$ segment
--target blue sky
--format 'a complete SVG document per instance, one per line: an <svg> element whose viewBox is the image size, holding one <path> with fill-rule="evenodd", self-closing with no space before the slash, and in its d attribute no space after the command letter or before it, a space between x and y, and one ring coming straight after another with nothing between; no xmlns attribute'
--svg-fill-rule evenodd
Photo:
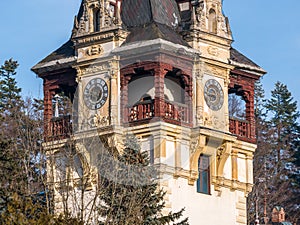
<svg viewBox="0 0 300 225"><path fill-rule="evenodd" d="M235 42L233 46L251 59L265 69L269 73L262 79L267 96L274 87L274 83L278 80L286 84L300 107L300 21L299 17L300 5L300 0L279 1L269 0L224 0L224 13L229 19ZM0 39L0 63L3 64L4 60L12 57L19 62L20 66L18 70L17 80L19 85L23 90L23 95L38 97L42 97L42 83L41 79L37 78L30 68L66 41L70 36L74 18L79 8L80 0L31 0L27 1L21 0L1 0L0 5L1 10L0 17L0 28L1 32Z"/></svg>

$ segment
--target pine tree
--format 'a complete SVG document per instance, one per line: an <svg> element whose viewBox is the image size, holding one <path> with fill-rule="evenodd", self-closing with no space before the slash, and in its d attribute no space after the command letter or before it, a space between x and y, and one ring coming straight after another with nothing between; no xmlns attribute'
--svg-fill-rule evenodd
<svg viewBox="0 0 300 225"><path fill-rule="evenodd" d="M290 157L289 151L291 146L291 142L297 133L295 133L298 125L297 120L299 117L299 113L297 110L297 102L293 100L292 93L288 91L287 86L279 82L276 82L275 88L271 93L271 99L267 101L266 107L271 117L270 121L270 125L272 126L274 133L273 137L275 142L274 149L276 149L277 156L276 157L277 165L281 166L280 165L282 159L285 160Z"/></svg>
<svg viewBox="0 0 300 225"><path fill-rule="evenodd" d="M20 94L22 89L18 87L15 77L18 65L17 61L11 59L6 61L0 68L0 225L13 224L39 224L43 225L52 224L58 225L62 224L71 225L80 225L84 223L79 220L68 215L62 215L56 218L50 213L49 198L47 202L47 189L45 177L46 175L46 158L45 153L42 147L43 137L43 104L42 100L28 98L24 101Z"/></svg>
<svg viewBox="0 0 300 225"><path fill-rule="evenodd" d="M13 191L17 193L23 193L25 185L22 181L25 179L21 164L23 156L21 152L17 150L16 123L17 112L19 114L19 106L17 110L16 107L22 104L20 93L21 89L17 87L15 77L18 63L11 59L6 61L0 68L0 124L0 171L1 171L0 178L0 210L4 209L3 208L3 202L5 206L5 204L8 199Z"/></svg>
<svg viewBox="0 0 300 225"><path fill-rule="evenodd" d="M299 195L295 197L295 185L293 186L294 180L290 177L295 167L295 161L293 157L297 146L295 146L296 140L299 140L299 125L297 121L299 117L299 113L297 110L297 103L293 98L286 85L279 82L277 82L274 89L271 93L271 98L267 101L266 106L269 118L268 125L269 123L269 133L268 137L269 143L269 147L271 151L267 158L266 167L268 176L266 181L268 185L268 202L273 205L279 205L285 208L285 210L289 218L296 218L295 213L300 210L297 205L299 201Z"/></svg>
<svg viewBox="0 0 300 225"><path fill-rule="evenodd" d="M20 103L21 99L21 90L22 89L17 86L17 82L15 78L16 72L16 70L18 66L18 62L13 60L14 59L9 59L4 62L4 63L5 64L0 67L0 91L1 89L0 96L0 112L9 109L17 108L15 107Z"/></svg>
<svg viewBox="0 0 300 225"><path fill-rule="evenodd" d="M119 155L118 158L119 163L114 170L117 171L114 175L115 180L102 177L104 187L103 188L102 198L103 204L99 208L100 215L105 219L99 224L108 225L115 225L119 224L130 225L152 225L156 224L160 225L169 224L188 225L187 219L185 219L176 223L182 215L183 209L176 213L171 212L167 215L163 215L162 212L165 206L164 198L165 192L161 189L159 187L154 176L156 170L150 165L148 153L141 151L140 146L134 137L128 135L123 154Z"/></svg>

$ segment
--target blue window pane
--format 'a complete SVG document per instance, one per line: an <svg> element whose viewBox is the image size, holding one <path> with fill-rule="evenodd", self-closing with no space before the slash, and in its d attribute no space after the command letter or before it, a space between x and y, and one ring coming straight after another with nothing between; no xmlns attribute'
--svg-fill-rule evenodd
<svg viewBox="0 0 300 225"><path fill-rule="evenodd" d="M208 193L208 175L206 171L203 171L202 174L202 188L203 186L202 191L204 193Z"/></svg>
<svg viewBox="0 0 300 225"><path fill-rule="evenodd" d="M210 180L209 173L209 157L203 155L199 157L198 166L198 170L199 176L197 182L197 192L202 193L209 194L210 190L209 185L210 185L209 178Z"/></svg>

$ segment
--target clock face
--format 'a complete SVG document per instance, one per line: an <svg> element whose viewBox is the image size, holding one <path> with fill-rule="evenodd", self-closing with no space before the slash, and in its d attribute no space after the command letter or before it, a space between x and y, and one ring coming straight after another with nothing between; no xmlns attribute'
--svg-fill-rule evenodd
<svg viewBox="0 0 300 225"><path fill-rule="evenodd" d="M224 100L224 93L222 88L218 81L214 79L210 79L206 81L204 89L204 94L205 100L209 108L215 111L216 111L220 110L223 104Z"/></svg>
<svg viewBox="0 0 300 225"><path fill-rule="evenodd" d="M108 97L108 87L106 83L103 79L99 78L95 78L91 80L90 80L86 86L85 85L84 94L84 101L86 105L89 109L98 109L102 107L105 103Z"/></svg>

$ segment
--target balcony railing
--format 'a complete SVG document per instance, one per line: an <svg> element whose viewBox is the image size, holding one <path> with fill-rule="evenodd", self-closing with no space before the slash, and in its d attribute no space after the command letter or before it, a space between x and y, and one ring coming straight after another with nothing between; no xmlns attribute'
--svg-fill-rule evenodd
<svg viewBox="0 0 300 225"><path fill-rule="evenodd" d="M188 106L183 104L165 101L165 117L163 118L170 120L186 123L189 123L189 117Z"/></svg>
<svg viewBox="0 0 300 225"><path fill-rule="evenodd" d="M145 101L137 104L131 107L128 107L129 122L144 120L153 118L154 116L154 101L150 100L149 101Z"/></svg>
<svg viewBox="0 0 300 225"><path fill-rule="evenodd" d="M72 133L72 126L70 114L66 116L54 117L51 119L49 124L47 128L46 129L47 133L46 131L45 137L46 141L52 141L61 140L67 138L69 138Z"/></svg>
<svg viewBox="0 0 300 225"><path fill-rule="evenodd" d="M251 135L251 126L249 122L244 120L234 119L236 118L230 118L230 132L237 135L239 139L253 139L253 137Z"/></svg>
<svg viewBox="0 0 300 225"><path fill-rule="evenodd" d="M189 115L188 106L183 104L173 102L165 101L161 104L164 104L162 108L164 109L163 118L166 122L175 123L188 123L190 122ZM141 102L130 107L128 107L128 122L139 122L148 121L156 116L155 113L155 100L150 100L142 102Z"/></svg>

